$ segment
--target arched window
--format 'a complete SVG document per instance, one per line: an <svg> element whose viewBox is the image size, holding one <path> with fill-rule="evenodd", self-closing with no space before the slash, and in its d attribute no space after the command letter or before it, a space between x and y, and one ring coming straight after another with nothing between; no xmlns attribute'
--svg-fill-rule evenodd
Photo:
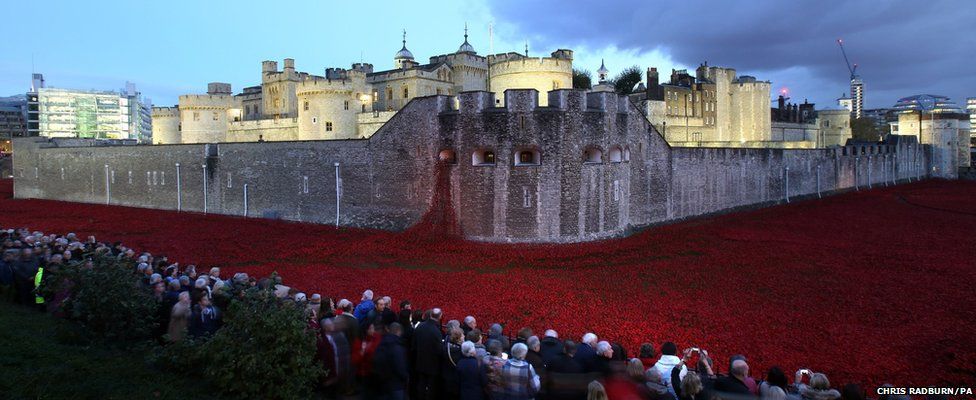
<svg viewBox="0 0 976 400"><path fill-rule="evenodd" d="M583 159L584 157L584 163L589 164L598 164L603 162L602 157L602 152L599 148L591 147L584 150Z"/></svg>
<svg viewBox="0 0 976 400"><path fill-rule="evenodd" d="M479 166L484 166L495 165L495 153L491 150L476 150L472 155L472 165Z"/></svg>
<svg viewBox="0 0 976 400"><path fill-rule="evenodd" d="M622 162L623 158L622 151L619 146L611 147L608 154L609 160L612 163L618 163Z"/></svg>
<svg viewBox="0 0 976 400"><path fill-rule="evenodd" d="M407 87L403 87L403 98L405 99L409 98L409 91Z"/></svg>
<svg viewBox="0 0 976 400"><path fill-rule="evenodd" d="M515 154L514 166L526 166L541 165L541 155L539 151L534 149L520 149Z"/></svg>
<svg viewBox="0 0 976 400"><path fill-rule="evenodd" d="M456 164L457 161L455 151L451 149L444 149L439 152L438 156L438 160L445 163L452 164Z"/></svg>

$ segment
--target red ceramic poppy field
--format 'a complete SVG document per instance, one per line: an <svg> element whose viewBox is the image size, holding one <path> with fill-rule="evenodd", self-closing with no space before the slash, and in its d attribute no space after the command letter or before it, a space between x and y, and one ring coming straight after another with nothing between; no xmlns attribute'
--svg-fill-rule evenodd
<svg viewBox="0 0 976 400"><path fill-rule="evenodd" d="M931 181L854 193L654 228L627 238L595 243L564 245L509 245L472 243L425 232L398 233L364 230L336 230L328 226L49 201L10 199L10 181L3 181L0 203L0 226L23 226L51 233L76 233L116 241L188 264L224 266L225 271L264 275L277 270L287 283L313 294L355 300L365 287L421 307L442 307L450 320L474 314L480 323L503 322L511 335L521 326L556 329L562 337L576 338L590 330L604 339L621 342L632 355L639 343L673 341L682 347L696 346L709 350L724 372L730 354L747 354L754 376L775 364L789 370L804 367L826 372L835 386L843 383L914 385L976 385L976 182Z"/></svg>

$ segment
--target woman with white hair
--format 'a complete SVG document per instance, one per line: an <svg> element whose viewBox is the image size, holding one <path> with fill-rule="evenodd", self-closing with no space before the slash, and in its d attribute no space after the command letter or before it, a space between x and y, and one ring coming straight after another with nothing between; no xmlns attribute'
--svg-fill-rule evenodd
<svg viewBox="0 0 976 400"><path fill-rule="evenodd" d="M811 373L808 385L802 383L802 376L805 370L799 370L796 374L795 380L801 396L805 400L833 400L841 397L840 392L830 387L829 381L825 374L821 373L813 373L807 370L806 373Z"/></svg>
<svg viewBox="0 0 976 400"><path fill-rule="evenodd" d="M459 398L462 400L486 400L485 389L488 383L488 379L485 366L480 363L476 357L477 351L476 345L470 341L466 341L461 344L461 350L462 356L457 363L457 368L459 388Z"/></svg>
<svg viewBox="0 0 976 400"><path fill-rule="evenodd" d="M522 343L516 343L512 348L512 356L503 367L501 373L501 384L504 394L504 399L521 400L526 400L533 399L535 395L540 389L540 378L531 365L525 361L525 357L528 351L528 347Z"/></svg>

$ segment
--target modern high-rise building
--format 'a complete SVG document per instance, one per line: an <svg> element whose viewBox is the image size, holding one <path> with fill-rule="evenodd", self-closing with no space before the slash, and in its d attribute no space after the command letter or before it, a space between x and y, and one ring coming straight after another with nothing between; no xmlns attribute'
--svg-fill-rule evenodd
<svg viewBox="0 0 976 400"><path fill-rule="evenodd" d="M127 87L119 92L74 90L45 87L42 74L34 74L31 90L27 95L27 136L106 139L131 139L151 142L151 105L144 104L134 85L127 83Z"/></svg>
<svg viewBox="0 0 976 400"><path fill-rule="evenodd" d="M863 115L863 106L864 90L863 81L858 77L854 77L851 81L850 88L851 108L852 116L855 118L861 118Z"/></svg>
<svg viewBox="0 0 976 400"><path fill-rule="evenodd" d="M967 99L967 105L966 107L969 113L970 117L970 132L975 144L976 142L976 97L971 97Z"/></svg>
<svg viewBox="0 0 976 400"><path fill-rule="evenodd" d="M151 99L143 97L141 92L137 91L134 83L127 82L125 88L120 91L121 95L128 99L129 111L129 138L136 139L141 143L152 143L152 104Z"/></svg>

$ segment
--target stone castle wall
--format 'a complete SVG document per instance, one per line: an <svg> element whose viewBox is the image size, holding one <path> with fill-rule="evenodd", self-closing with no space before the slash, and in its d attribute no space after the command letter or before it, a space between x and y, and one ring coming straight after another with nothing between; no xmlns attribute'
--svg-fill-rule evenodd
<svg viewBox="0 0 976 400"><path fill-rule="evenodd" d="M742 207L778 203L792 199L925 177L936 148L905 139L888 145L854 146L829 149L672 148L627 99L612 93L559 90L547 94L547 106L540 106L536 90L509 90L504 93L506 107L495 107L492 92L464 92L457 97L433 96L415 99L368 139L317 141L148 146L57 147L59 142L35 138L16 139L15 196L238 215L261 216L320 223L335 223L337 197L340 225L400 230L420 221L435 196L436 160L454 161L446 167L459 226L466 237L485 241L562 242L586 241L623 235L639 227Z"/></svg>

